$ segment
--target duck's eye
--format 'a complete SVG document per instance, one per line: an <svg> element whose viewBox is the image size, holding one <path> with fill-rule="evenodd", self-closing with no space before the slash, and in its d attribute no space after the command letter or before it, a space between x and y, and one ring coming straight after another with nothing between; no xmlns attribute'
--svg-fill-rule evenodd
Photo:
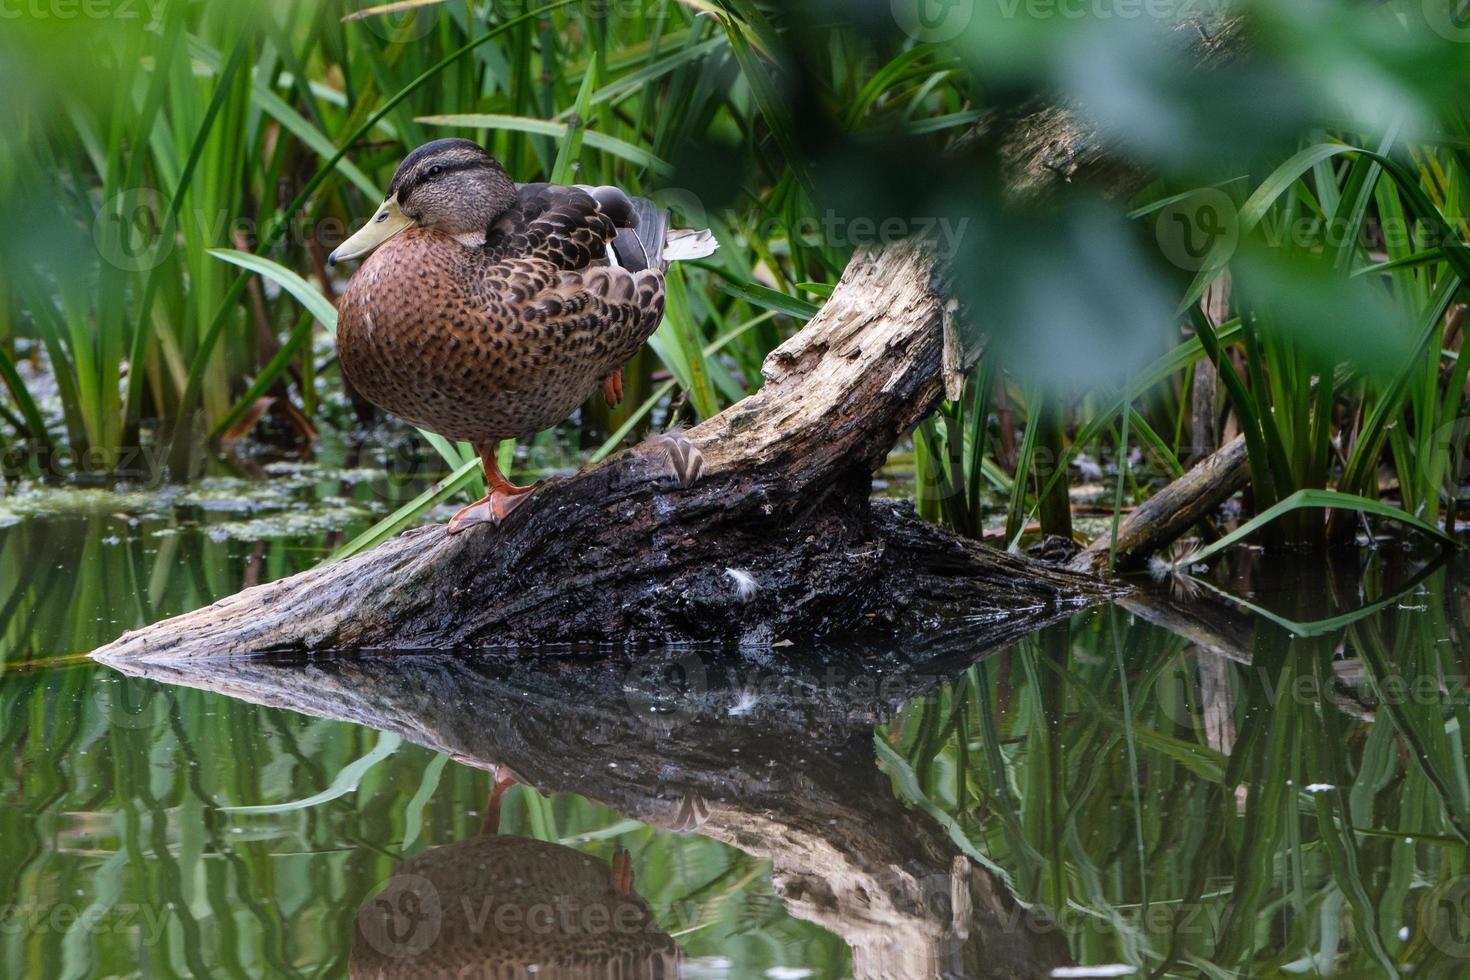
<svg viewBox="0 0 1470 980"><path fill-rule="evenodd" d="M434 177L441 175L444 171L444 166L436 164L430 167L427 172L427 176Z"/></svg>

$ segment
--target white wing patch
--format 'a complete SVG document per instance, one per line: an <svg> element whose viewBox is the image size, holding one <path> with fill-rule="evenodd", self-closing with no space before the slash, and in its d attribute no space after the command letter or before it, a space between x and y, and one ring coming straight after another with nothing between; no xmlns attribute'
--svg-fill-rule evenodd
<svg viewBox="0 0 1470 980"><path fill-rule="evenodd" d="M701 258L712 254L719 248L719 243L708 229L697 230L683 229L674 229L667 233L661 257L666 262Z"/></svg>

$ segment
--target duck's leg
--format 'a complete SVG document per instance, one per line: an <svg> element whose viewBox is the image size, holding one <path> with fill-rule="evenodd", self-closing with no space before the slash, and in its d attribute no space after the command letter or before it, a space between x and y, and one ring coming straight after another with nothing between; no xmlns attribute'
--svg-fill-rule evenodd
<svg viewBox="0 0 1470 980"><path fill-rule="evenodd" d="M504 765L496 767L483 821L481 833L485 835L494 835L499 833L502 797L511 787L523 781L514 772Z"/></svg>
<svg viewBox="0 0 1470 980"><path fill-rule="evenodd" d="M615 850L611 863L611 883L614 890L623 895L629 895L634 893L634 877L630 853L619 845Z"/></svg>
<svg viewBox="0 0 1470 980"><path fill-rule="evenodd" d="M609 406L616 406L621 402L624 396L624 381L623 370L619 368L602 380L602 392L606 401Z"/></svg>
<svg viewBox="0 0 1470 980"><path fill-rule="evenodd" d="M490 448L477 447L487 481L488 493L483 499L460 510L450 521L447 528L448 534L456 534L475 524L486 523L498 524L531 492L539 486L539 482L526 486L517 486L509 482L500 472L493 443Z"/></svg>

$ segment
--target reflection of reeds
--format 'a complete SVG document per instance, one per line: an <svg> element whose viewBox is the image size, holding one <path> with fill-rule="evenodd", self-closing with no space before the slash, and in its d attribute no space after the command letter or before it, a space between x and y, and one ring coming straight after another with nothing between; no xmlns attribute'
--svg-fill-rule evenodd
<svg viewBox="0 0 1470 980"><path fill-rule="evenodd" d="M488 775L408 744L374 757L381 734L358 726L304 717L196 691L130 679L87 664L45 669L64 654L91 649L138 623L194 608L237 590L253 564L275 578L324 553L324 539L272 541L257 551L192 533L137 540L121 516L30 522L0 530L0 722L0 891L9 910L60 910L38 928L0 929L0 976L56 975L75 963L80 975L308 977L345 975L356 907L407 853L478 834ZM807 955L842 976L847 950L837 938L788 916L771 894L768 865L705 837L657 832L577 796L544 797L522 788L505 800L505 831L585 848L606 860L619 844L634 854L639 891L691 956L726 956L753 974ZM329 790L365 759L355 790L309 807L300 804ZM69 916L94 906L96 929L68 928ZM225 812L228 807L275 805L279 813ZM33 669L5 672L5 661L33 663Z"/></svg>
<svg viewBox="0 0 1470 980"><path fill-rule="evenodd" d="M1454 724L1468 709L1440 679L1470 677L1454 646L1440 641L1464 628L1459 608L1447 604L1442 573L1427 580L1426 613L1385 609L1324 635L1293 635L1261 619L1248 665L1209 654L1162 630L1105 609L1076 619L1065 638L1038 636L977 665L943 691L904 712L883 736L892 747L895 785L964 835L974 853L1005 869L1022 900L1039 903L1039 914L1059 919L1080 963L1132 963L1141 974L1268 975L1287 968L1369 975L1454 969L1455 946L1426 933L1421 913L1466 872L1467 757ZM1433 698L1381 698L1376 714L1365 719L1338 706L1342 653L1361 656L1367 684L1382 692L1431 688Z"/></svg>
<svg viewBox="0 0 1470 980"><path fill-rule="evenodd" d="M362 773L356 792L327 804L267 814L223 814L221 805L281 804L312 797L374 748L381 735L349 724L309 719L186 689L171 689L89 667L48 674L29 673L0 687L0 792L0 875L0 886L15 909L92 909L96 929L60 926L8 929L0 936L0 972L7 976L53 975L67 962L102 976L141 971L158 977L227 975L289 977L345 975L357 905L384 882L404 854L476 836L488 775L406 744ZM771 895L768 865L707 838L654 831L577 796L546 797L521 789L505 798L504 831L564 843L608 860L617 845L632 851L640 892L689 956L722 956L751 975L808 958L819 966L817 976L842 976L848 955L840 940L788 916ZM110 697L123 686L152 705L143 724L112 718Z"/></svg>

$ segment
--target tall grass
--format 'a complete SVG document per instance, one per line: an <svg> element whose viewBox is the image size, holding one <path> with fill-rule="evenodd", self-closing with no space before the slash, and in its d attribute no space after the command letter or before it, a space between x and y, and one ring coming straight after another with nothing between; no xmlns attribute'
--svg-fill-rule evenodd
<svg viewBox="0 0 1470 980"><path fill-rule="evenodd" d="M373 205L405 150L430 138L459 134L485 142L517 178L617 183L670 204L684 221L713 226L723 249L671 280L668 318L629 371L627 400L616 410L592 401L564 432L532 441L604 455L608 441L652 424L710 415L759 387L761 358L818 305L861 240L852 219L971 218L954 260L978 320L1001 336L1062 320L1061 344L1023 358L1003 353L916 436L920 511L976 536L1001 499L1008 546L1032 527L1068 537L1068 464L1082 451L1103 464L1119 509L1180 468L1192 439L1186 413L1196 361L1205 356L1220 370L1228 426L1248 436L1254 505L1261 511L1303 489L1392 498L1411 514L1449 526L1454 516L1464 373L1458 354L1460 285L1470 263L1465 245L1466 123L1445 89L1465 54L1428 30L1413 3L1317 14L1324 31L1308 46L1290 12L1245 2L1263 54L1204 93L1169 55L1135 47L1154 25L1090 36L1049 20L993 22L986 11L945 44L906 35L891 17L812 4L704 3L427 3L399 12L281 1L255 5L161 4L157 21L21 19L8 34L13 73L31 82L0 119L17 137L0 153L6 225L24 230L12 244L0 304L0 437L45 457L69 446L88 470L111 471L130 445L164 448L175 480L195 474L221 438L235 438L258 421L304 439L316 425L346 425L333 358L319 342L325 316L307 317L276 269L291 270L329 301L341 287L322 257ZM1133 227L1068 223L1088 210L1069 197L1057 216L999 205L999 162L981 154L948 164L956 139L989 114L1069 86L1099 106L1121 148L1160 176L1131 202ZM1073 339L1122 330L1158 295L1172 296L1185 340L1054 385L1047 372ZM1190 276L1147 265L1161 223L1203 181L1229 200L1234 236ZM1116 58L1122 71L1173 72L1170 153L1144 140L1148 119L1109 114L1111 91L1062 68ZM1318 79L1314 65L1331 57L1373 65L1406 96L1397 116L1373 116L1367 70ZM1294 510L1269 532L1273 542L1343 540L1358 523ZM1220 114L1266 82L1297 99L1290 112L1241 109L1228 154L1219 150ZM1221 322L1207 322L1196 302L1224 274L1237 286ZM1100 256L1133 255L1125 275L1077 275ZM246 272L220 261L226 249L256 257ZM452 470L467 460L464 448L435 444ZM443 495L475 489L468 469ZM1424 236L1379 235L1411 222ZM1345 104L1340 129L1321 128Z"/></svg>
<svg viewBox="0 0 1470 980"><path fill-rule="evenodd" d="M41 441L63 434L70 446L112 460L144 421L164 421L179 477L197 462L194 443L201 434L217 438L245 415L250 403L284 379L300 405L321 407L320 378L331 367L315 361L309 330L288 296L245 292L252 280L210 256L215 249L242 249L308 276L329 298L340 284L327 278L321 256L375 202L405 148L438 136L461 134L482 140L518 178L613 182L666 199L685 220L711 222L725 243L720 284L750 284L757 262L781 284L829 274L841 265L834 252L813 269L810 250L778 256L764 230L754 248L745 239L755 228L729 228L692 193L669 189L670 163L695 119L727 127L758 148L765 127L750 89L714 82L739 77L729 38L747 29L734 21L720 24L677 5L658 5L657 16L608 16L559 0L500 18L458 3L428 6L398 21L380 15L343 23L335 3L234 5L215 11L169 3L152 31L92 26L88 35L118 66L117 84L87 100L61 89L36 105L18 107L16 124L33 137L14 149L11 161L26 197L64 207L64 221L48 220L74 261L66 267L39 250L15 267L18 334L37 338L60 385L61 434L41 414L6 350L3 369L25 436ZM718 362L706 362L703 347L764 311L741 296L711 288L699 272L700 288L674 287L670 320L629 380L629 406L640 405L660 368L678 373L695 412L708 415L751 389L763 354L784 332L771 320L730 337ZM793 224L808 208L790 188L732 187L728 191L747 200L769 195ZM629 408L588 417L589 430L611 431L627 420Z"/></svg>

